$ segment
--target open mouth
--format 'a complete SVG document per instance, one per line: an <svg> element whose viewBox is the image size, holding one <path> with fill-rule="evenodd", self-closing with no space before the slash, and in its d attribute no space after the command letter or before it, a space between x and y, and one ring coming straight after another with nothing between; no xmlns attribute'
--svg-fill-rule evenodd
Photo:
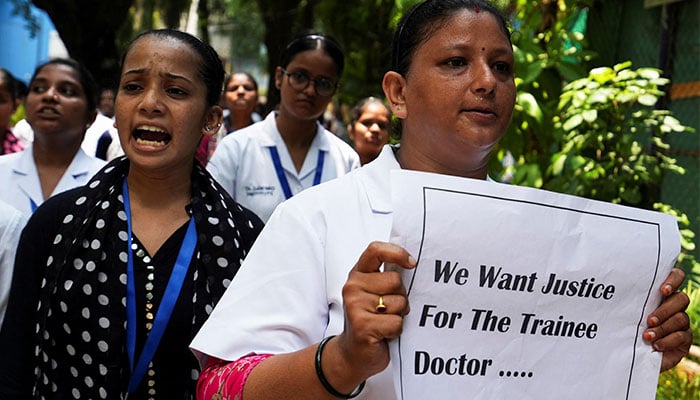
<svg viewBox="0 0 700 400"><path fill-rule="evenodd" d="M142 145L153 146L162 146L170 142L172 138L170 134L160 128L152 126L140 126L134 130L133 135L136 140L138 144Z"/></svg>
<svg viewBox="0 0 700 400"><path fill-rule="evenodd" d="M48 107L44 107L40 109L39 109L37 113L37 114L42 115L58 115L58 111L53 108Z"/></svg>

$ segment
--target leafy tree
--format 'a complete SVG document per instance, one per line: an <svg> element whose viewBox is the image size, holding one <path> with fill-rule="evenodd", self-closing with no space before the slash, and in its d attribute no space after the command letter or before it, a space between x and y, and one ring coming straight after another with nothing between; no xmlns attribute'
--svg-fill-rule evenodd
<svg viewBox="0 0 700 400"><path fill-rule="evenodd" d="M651 68L630 69L631 62L586 71L586 65L596 54L586 49L585 37L579 29L584 14L579 11L594 4L594 0L573 0L543 1L514 0L510 4L516 23L513 39L516 62L517 100L512 122L492 161L491 170L515 184L535 187L649 209L656 209L677 217L682 236L682 253L678 264L696 281L700 276L700 264L691 253L695 250L694 233L690 230L688 217L681 211L660 202L657 187L666 173L683 174L684 170L664 151L668 149L666 135L671 132L691 132L690 128L682 125L669 111L657 106L664 93L661 89L668 83L659 70Z"/></svg>
<svg viewBox="0 0 700 400"><path fill-rule="evenodd" d="M302 0L256 0L262 16L263 23L265 27L264 36L264 43L268 53L267 64L267 70L271 78L268 86L267 105L268 111L279 102L279 94L274 85L274 71L284 47L294 34L300 30L313 28L312 21L314 17L311 16L314 2L310 1L306 4L302 4Z"/></svg>
<svg viewBox="0 0 700 400"><path fill-rule="evenodd" d="M342 81L342 89L339 94L338 99L340 103L353 104L361 98L371 95L382 97L382 91L381 84L384 73L388 70L390 63L392 32L391 22L396 8L396 0L359 0L352 2L323 2L317 6L317 14L332 35L337 38L344 48L346 55L346 67ZM345 22L349 16L353 16L351 22Z"/></svg>
<svg viewBox="0 0 700 400"><path fill-rule="evenodd" d="M351 103L364 96L381 94L380 82L389 61L392 20L397 18L396 10L402 10L417 0L362 0L358 2L348 2L308 0L258 0L254 3L238 0L202 0L198 2L199 36L209 41L208 28L225 22L218 15L235 16L236 25L234 42L248 41L248 45L236 48L254 58L260 53L259 44L251 41L260 38L266 51L266 70L272 77L284 46L295 33L308 29L315 29L334 35L348 52L346 70L342 84L341 102ZM191 4L191 0L118 0L110 2L98 2L86 0L30 0L34 5L47 12L53 22L71 57L85 64L102 85L113 84L117 81L119 55L136 32L161 26L174 27L179 25L181 17ZM12 0L31 26L32 20L28 11L29 0ZM278 94L271 79L267 90L270 109L278 102Z"/></svg>
<svg viewBox="0 0 700 400"><path fill-rule="evenodd" d="M173 28L177 28L181 21L182 14L187 11L191 3L191 0L156 0L156 8L161 11L163 23L166 27ZM203 0L198 2L198 13L201 20L206 22L208 19L208 9L209 1Z"/></svg>
<svg viewBox="0 0 700 400"><path fill-rule="evenodd" d="M270 77L274 77L274 71L279 61L281 52L293 35L304 30L318 30L333 36L341 43L346 53L346 67L341 84L342 88L337 97L340 103L351 104L360 98L369 95L381 95L381 81L384 73L388 67L390 52L392 21L396 15L396 9L401 9L403 3L413 4L417 1L375 0L361 0L353 2L288 0L284 1L257 0L257 10L250 9L250 3L240 0L231 0L227 3L235 24L245 27L247 32L257 32L250 24L257 19L254 13L259 13L262 24L262 36L267 55L266 70ZM279 95L271 78L267 90L269 110L279 102Z"/></svg>
<svg viewBox="0 0 700 400"><path fill-rule="evenodd" d="M93 73L100 84L105 85L113 84L117 81L118 73L118 50L116 44L116 33L126 19L133 0L114 0L107 2L100 2L89 0L32 0L33 4L38 8L46 11L55 26L71 57L81 62Z"/></svg>
<svg viewBox="0 0 700 400"><path fill-rule="evenodd" d="M31 3L27 0L9 0L13 5L13 15L18 15L24 18L26 27L32 37L34 37L41 28L38 20L32 15L31 8Z"/></svg>
<svg viewBox="0 0 700 400"><path fill-rule="evenodd" d="M571 29L579 16L577 10L587 5L590 1L554 1L550 0L540 2L524 0L513 0L507 7L515 24L512 39L515 51L516 67L517 101L512 122L506 135L500 143L501 148L492 164L492 170L499 170L506 155L514 157L516 161L516 167L506 172L514 174L511 181L516 184L538 187L543 185L543 174L550 162L548 155L552 150L553 143L553 116L557 114L557 107L562 88L565 83L586 75L586 62L595 54L585 49L584 35Z"/></svg>
<svg viewBox="0 0 700 400"><path fill-rule="evenodd" d="M664 173L685 174L684 169L676 164L676 160L664 154L669 148L666 135L673 132L692 132L692 128L682 125L668 110L655 108L665 93L658 88L668 85L668 79L662 77L660 70L653 68L630 69L631 61L612 67L602 67L591 70L587 77L576 80L565 86L559 102L559 116L554 117L554 136L559 145L551 155L551 162L545 173L547 189L649 209L657 209L677 217L681 228L683 253L679 259L680 265L695 279L699 278L700 269L692 254L694 233L687 228L689 220L681 211L658 201L656 186L661 182Z"/></svg>
<svg viewBox="0 0 700 400"><path fill-rule="evenodd" d="M251 65L261 67L266 65L266 55L263 44L263 36L264 28L261 15L258 9L257 3L244 0L216 0L211 3L212 15L209 20L209 27L211 31L228 38L230 46L226 51L230 57L226 61L231 65L230 70L245 69L252 69ZM265 88L260 88L262 93L266 93Z"/></svg>
<svg viewBox="0 0 700 400"><path fill-rule="evenodd" d="M558 105L560 114L554 117L554 140L561 144L551 156L551 163L545 172L546 182L545 187L553 190L652 209L654 203L646 186L661 181L663 170L683 174L683 169L677 166L674 160L662 152L670 147L664 140L666 133L690 131L667 111L652 108L664 94L659 88L669 82L661 76L661 71L651 68L630 69L631 61L613 66L592 69L587 77L576 80L565 86Z"/></svg>
<svg viewBox="0 0 700 400"><path fill-rule="evenodd" d="M71 57L81 62L94 74L97 81L103 86L115 85L118 80L119 57L125 44L132 39L134 33L160 25L168 27L175 27L179 25L182 13L188 9L192 0L114 0L107 2L87 0L31 0L31 3L48 14ZM33 20L28 12L29 0L12 0L21 14L25 16L31 29ZM198 11L203 15L206 25L207 7L208 2L203 0ZM161 15L161 20L155 17ZM141 17L136 19L136 14ZM134 8L135 4L139 12Z"/></svg>

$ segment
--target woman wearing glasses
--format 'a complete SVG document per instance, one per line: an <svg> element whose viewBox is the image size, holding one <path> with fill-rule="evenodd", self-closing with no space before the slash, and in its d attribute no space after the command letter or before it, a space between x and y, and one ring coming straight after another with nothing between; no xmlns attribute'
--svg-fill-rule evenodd
<svg viewBox="0 0 700 400"><path fill-rule="evenodd" d="M275 71L275 87L280 90L280 103L277 111L271 113L262 121L240 130L234 135L228 135L219 143L207 166L209 171L237 202L255 212L263 221L267 221L277 205L301 191L317 184L340 176L360 166L359 157L352 147L322 127L318 120L325 110L336 90L344 67L344 55L338 43L330 36L314 33L308 33L296 37L289 42L282 54L281 61Z"/></svg>

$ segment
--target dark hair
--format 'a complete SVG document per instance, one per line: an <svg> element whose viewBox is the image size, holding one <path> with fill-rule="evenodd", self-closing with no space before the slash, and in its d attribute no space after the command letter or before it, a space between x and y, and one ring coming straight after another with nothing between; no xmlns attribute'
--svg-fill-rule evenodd
<svg viewBox="0 0 700 400"><path fill-rule="evenodd" d="M328 35L314 32L309 32L297 36L291 40L285 48L281 55L280 66L286 68L287 66L297 54L305 51L318 49L322 50L331 57L336 66L338 78L340 77L344 69L344 54L342 49L338 42L332 37Z"/></svg>
<svg viewBox="0 0 700 400"><path fill-rule="evenodd" d="M19 99L23 99L27 96L28 92L28 88L27 84L23 81L19 79L16 79L17 89L17 98Z"/></svg>
<svg viewBox="0 0 700 400"><path fill-rule="evenodd" d="M223 84L225 73L221 60L217 52L208 44L195 36L185 32L173 29L156 29L142 32L131 41L121 58L121 68L123 68L125 58L135 43L140 39L147 36L154 36L162 38L170 38L181 42L187 45L199 55L201 59L197 66L197 70L198 74L204 83L206 88L206 102L208 106L213 106L219 103L223 89Z"/></svg>
<svg viewBox="0 0 700 400"><path fill-rule="evenodd" d="M239 72L234 72L227 76L225 81L224 84L224 88L226 88L235 75L243 75L247 77L251 82L253 85L256 92L258 91L258 84L256 80L250 73L243 71L237 71Z"/></svg>
<svg viewBox="0 0 700 400"><path fill-rule="evenodd" d="M380 98L370 96L362 99L356 103L356 104L352 109L350 113L350 124L353 125L357 122L367 106L367 105L375 103L380 104L388 111L388 115L391 116L391 113L389 109Z"/></svg>
<svg viewBox="0 0 700 400"><path fill-rule="evenodd" d="M93 76L85 66L74 59L66 58L55 58L37 66L30 80L29 86L31 86L34 81L41 70L50 65L62 65L67 66L76 72L86 98L87 108L88 113L95 111L97 106L98 96L98 86Z"/></svg>
<svg viewBox="0 0 700 400"><path fill-rule="evenodd" d="M461 10L466 9L478 12L484 11L493 15L500 24L503 31L510 43L510 32L507 20L500 10L485 0L426 0L415 5L405 13L398 24L393 38L392 53L392 70L402 75L408 72L415 49L422 43L434 32L442 27L442 22Z"/></svg>
<svg viewBox="0 0 700 400"><path fill-rule="evenodd" d="M19 81L7 70L4 68L0 68L0 81L3 81L9 92L12 97L13 102L17 100L17 99L21 97Z"/></svg>

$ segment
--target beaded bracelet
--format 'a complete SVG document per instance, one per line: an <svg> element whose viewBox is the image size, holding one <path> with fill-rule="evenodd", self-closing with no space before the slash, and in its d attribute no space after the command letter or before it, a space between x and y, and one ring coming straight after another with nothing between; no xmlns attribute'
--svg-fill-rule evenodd
<svg viewBox="0 0 700 400"><path fill-rule="evenodd" d="M316 351L315 358L315 369L318 377L321 383L328 392L332 395L337 398L346 399L351 399L357 397L362 391L365 385L366 381L364 381L359 385L357 389L350 394L343 394L339 392L334 388L330 384L327 380L323 372L321 364L321 360L322 352L327 342L335 336L334 334L323 339L319 344Z"/></svg>

